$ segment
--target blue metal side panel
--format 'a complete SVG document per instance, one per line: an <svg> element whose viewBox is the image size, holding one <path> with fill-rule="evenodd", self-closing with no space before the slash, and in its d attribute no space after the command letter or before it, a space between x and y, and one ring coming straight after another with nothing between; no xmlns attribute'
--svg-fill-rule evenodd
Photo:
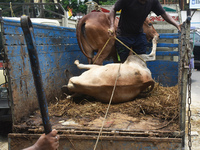
<svg viewBox="0 0 200 150"><path fill-rule="evenodd" d="M151 72L152 72L152 76L154 80L160 83L164 86L173 86L177 85L178 81L178 64L177 62L162 60L155 60L157 61L153 61L147 62L147 65Z"/></svg>
<svg viewBox="0 0 200 150"><path fill-rule="evenodd" d="M156 56L178 56L179 54L179 52L177 51L158 51L157 53L156 51Z"/></svg>
<svg viewBox="0 0 200 150"><path fill-rule="evenodd" d="M159 33L159 39L178 39L179 38L179 34L177 33Z"/></svg>
<svg viewBox="0 0 200 150"><path fill-rule="evenodd" d="M176 86L174 85L178 84L178 62L163 60L155 60L157 61L153 61L147 62L147 65L150 70L151 70L152 74L152 76L155 80L156 81L160 83L164 86ZM180 33L160 33L159 39L178 39L180 35L178 34ZM179 56L179 52L177 51L156 51L156 56ZM178 48L179 45L178 44L170 43L157 43L157 47L170 48ZM148 43L148 45L151 49L152 46L152 43ZM149 51L148 53L150 53Z"/></svg>
<svg viewBox="0 0 200 150"><path fill-rule="evenodd" d="M174 48L178 47L178 44L170 43L157 43L157 47L172 47L170 48L176 47ZM148 47L152 47L152 43L148 43Z"/></svg>
<svg viewBox="0 0 200 150"><path fill-rule="evenodd" d="M75 59L79 59L81 63L88 63L86 58L79 49L76 38L75 29L62 27L39 25L33 23L36 48L38 53L38 57L40 61L40 65L44 87L47 98L47 100L51 100L60 95L62 85L67 84L67 79L63 70L67 69L71 74L76 75L82 74L83 70L79 70L74 64ZM9 63L10 85L11 85L13 106L13 114L14 124L16 124L21 118L30 114L34 109L38 108L37 96L36 95L28 54L25 42L24 37L20 23L16 21L4 20L3 25L3 32L5 48Z"/></svg>
<svg viewBox="0 0 200 150"><path fill-rule="evenodd" d="M157 47L178 47L178 44L168 43L159 43L158 42Z"/></svg>

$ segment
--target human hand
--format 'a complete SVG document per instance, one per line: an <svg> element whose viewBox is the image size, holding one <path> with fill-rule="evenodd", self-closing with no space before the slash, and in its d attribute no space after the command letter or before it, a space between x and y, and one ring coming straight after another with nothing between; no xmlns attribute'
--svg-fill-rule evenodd
<svg viewBox="0 0 200 150"><path fill-rule="evenodd" d="M181 32L181 28L182 24L179 24L178 27L177 27L180 32Z"/></svg>
<svg viewBox="0 0 200 150"><path fill-rule="evenodd" d="M109 36L114 36L115 29L113 28L115 27L110 27L112 28L108 29L108 32Z"/></svg>
<svg viewBox="0 0 200 150"><path fill-rule="evenodd" d="M55 129L53 130L48 134L47 135L43 134L40 137L34 145L28 148L24 149L25 150L54 150L58 149L59 145L59 141L60 137L61 136L57 135L57 131Z"/></svg>

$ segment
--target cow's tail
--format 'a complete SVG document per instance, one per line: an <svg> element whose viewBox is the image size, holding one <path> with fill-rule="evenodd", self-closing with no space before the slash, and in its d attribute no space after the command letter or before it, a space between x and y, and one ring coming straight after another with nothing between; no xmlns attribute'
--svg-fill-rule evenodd
<svg viewBox="0 0 200 150"><path fill-rule="evenodd" d="M83 18L79 20L78 25L77 23L76 33L78 44L82 52L88 59L93 59L89 56L88 55L85 51L82 44L81 37L82 35L86 40L85 27L86 22L85 24L86 18Z"/></svg>

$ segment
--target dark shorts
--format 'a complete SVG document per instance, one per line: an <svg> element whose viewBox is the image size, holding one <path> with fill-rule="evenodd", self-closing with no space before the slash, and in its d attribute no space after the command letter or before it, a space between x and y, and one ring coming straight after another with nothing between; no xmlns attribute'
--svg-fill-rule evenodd
<svg viewBox="0 0 200 150"><path fill-rule="evenodd" d="M147 43L146 34L144 33L140 33L142 34L127 37L123 36L118 36L117 38L121 41L126 45L131 48L132 48L132 50L138 54L146 54L146 50L148 42ZM116 48L118 53L120 57L121 62L124 62L127 58L129 54L130 50L128 49L123 45L116 40Z"/></svg>

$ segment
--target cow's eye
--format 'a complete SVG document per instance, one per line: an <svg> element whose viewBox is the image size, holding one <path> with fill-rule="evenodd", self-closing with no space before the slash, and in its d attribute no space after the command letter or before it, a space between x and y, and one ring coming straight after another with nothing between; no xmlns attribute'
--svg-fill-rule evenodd
<svg viewBox="0 0 200 150"><path fill-rule="evenodd" d="M152 26L152 23L147 24L150 26Z"/></svg>

